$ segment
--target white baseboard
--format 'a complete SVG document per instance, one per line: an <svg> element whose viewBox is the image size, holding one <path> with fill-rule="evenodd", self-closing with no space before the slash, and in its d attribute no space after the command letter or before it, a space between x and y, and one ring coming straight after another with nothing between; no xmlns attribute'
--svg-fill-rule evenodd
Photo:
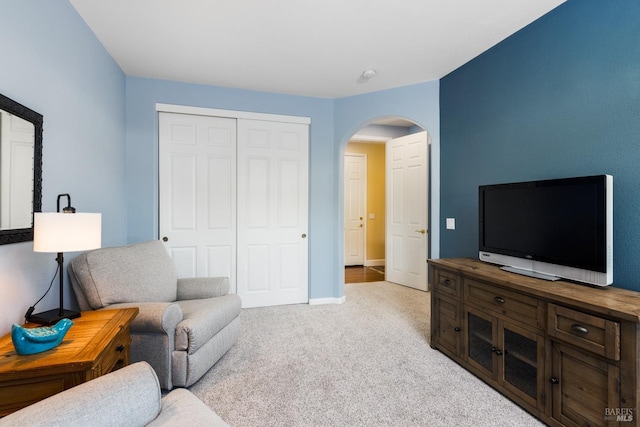
<svg viewBox="0 0 640 427"><path fill-rule="evenodd" d="M379 266L385 266L385 259L379 259L377 260L366 260L364 265L368 267Z"/></svg>
<svg viewBox="0 0 640 427"><path fill-rule="evenodd" d="M313 305L332 304L341 304L345 302L345 296L343 296L339 298L321 298L309 299L309 305Z"/></svg>

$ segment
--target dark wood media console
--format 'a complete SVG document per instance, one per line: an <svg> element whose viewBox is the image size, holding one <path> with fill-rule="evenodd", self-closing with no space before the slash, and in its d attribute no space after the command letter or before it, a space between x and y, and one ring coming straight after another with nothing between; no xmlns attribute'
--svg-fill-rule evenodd
<svg viewBox="0 0 640 427"><path fill-rule="evenodd" d="M555 426L638 426L639 393L640 375L638 363L640 355L640 293L613 287L595 288L563 281L551 282L502 271L496 266L473 259L430 259L431 313L431 346L439 350L547 424Z"/></svg>

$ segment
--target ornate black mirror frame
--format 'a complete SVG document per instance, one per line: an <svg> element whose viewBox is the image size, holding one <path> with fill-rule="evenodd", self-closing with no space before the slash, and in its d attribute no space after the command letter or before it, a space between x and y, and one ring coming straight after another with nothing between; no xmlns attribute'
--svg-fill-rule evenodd
<svg viewBox="0 0 640 427"><path fill-rule="evenodd" d="M31 218L31 227L27 228L0 230L0 244L6 244L29 241L33 240L33 212L41 212L42 182L42 147L43 119L42 115L26 107L15 101L0 94L0 109L30 122L34 125L34 142L33 165L33 198Z"/></svg>

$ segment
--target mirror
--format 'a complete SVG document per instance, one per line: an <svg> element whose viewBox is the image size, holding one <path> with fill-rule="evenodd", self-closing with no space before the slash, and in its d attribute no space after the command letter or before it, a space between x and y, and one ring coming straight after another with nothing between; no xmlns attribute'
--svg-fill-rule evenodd
<svg viewBox="0 0 640 427"><path fill-rule="evenodd" d="M28 108L0 94L0 244L6 244L33 240L33 212L41 212L42 172L42 134L43 116Z"/></svg>

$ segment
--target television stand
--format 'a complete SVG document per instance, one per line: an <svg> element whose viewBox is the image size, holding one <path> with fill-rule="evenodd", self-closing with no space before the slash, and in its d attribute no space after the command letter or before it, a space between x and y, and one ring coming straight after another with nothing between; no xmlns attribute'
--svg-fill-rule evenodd
<svg viewBox="0 0 640 427"><path fill-rule="evenodd" d="M547 274L532 271L510 266L503 266L499 268L505 271L514 273L531 277L549 281L556 281L561 280L559 277Z"/></svg>
<svg viewBox="0 0 640 427"><path fill-rule="evenodd" d="M640 427L640 310L640 292L613 287L593 288L565 281L549 282L500 270L499 266L474 259L433 259L429 262L431 300L431 345L548 425L554 427L567 426Z"/></svg>

